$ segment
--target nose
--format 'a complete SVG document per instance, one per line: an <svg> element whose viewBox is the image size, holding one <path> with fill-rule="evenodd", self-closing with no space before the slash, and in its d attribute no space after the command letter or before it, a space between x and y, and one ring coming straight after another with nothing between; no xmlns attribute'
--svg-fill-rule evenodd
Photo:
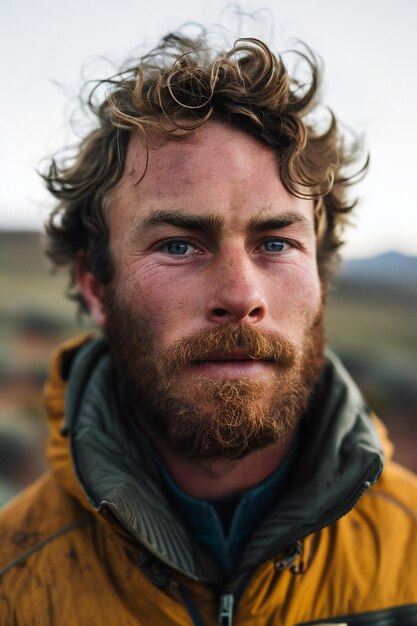
<svg viewBox="0 0 417 626"><path fill-rule="evenodd" d="M267 309L266 300L262 293L261 278L245 253L240 252L226 259L218 259L215 270L209 278L212 287L211 294L206 305L206 317L209 321L218 323L244 322L250 324L260 323L266 315Z"/></svg>

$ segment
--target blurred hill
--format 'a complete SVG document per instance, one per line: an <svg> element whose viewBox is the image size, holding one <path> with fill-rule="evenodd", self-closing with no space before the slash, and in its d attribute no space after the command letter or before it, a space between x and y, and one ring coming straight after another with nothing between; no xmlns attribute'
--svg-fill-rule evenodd
<svg viewBox="0 0 417 626"><path fill-rule="evenodd" d="M376 257L348 260L344 262L330 292L327 326L330 343L347 357L361 360L364 364L381 371L389 370L392 375L397 369L404 380L413 380L416 384L417 366L417 257L412 257L393 252L389 252Z"/></svg>
<svg viewBox="0 0 417 626"><path fill-rule="evenodd" d="M412 257L393 252L389 252L375 257L345 261L330 293L327 317L327 331L329 343L339 355L358 384L370 406L386 424L395 445L397 460L417 472L417 257Z"/></svg>
<svg viewBox="0 0 417 626"><path fill-rule="evenodd" d="M342 359L362 390L369 404L387 425L396 447L397 460L417 471L417 456L415 452L417 441L417 326L416 321L417 299L417 257L408 257L392 251L377 257L345 261L329 295L327 321L328 342ZM30 443L32 452L24 472L16 481L15 490L21 488L44 467L41 443L46 432L41 401L41 389L46 376L47 363L50 352L60 341L91 328L89 319L77 321L75 305L64 297L67 285L66 273L53 274L42 252L42 240L38 233L0 231L0 441L14 439L18 450ZM2 497L1 475L8 472L0 465L0 505ZM5 492L10 493L10 479Z"/></svg>
<svg viewBox="0 0 417 626"><path fill-rule="evenodd" d="M417 303L417 257L412 257L396 252L388 252L378 256L364 259L354 259L346 260L342 266L338 282L346 288L351 284L358 290L363 289L368 289L385 297L397 295L405 300Z"/></svg>

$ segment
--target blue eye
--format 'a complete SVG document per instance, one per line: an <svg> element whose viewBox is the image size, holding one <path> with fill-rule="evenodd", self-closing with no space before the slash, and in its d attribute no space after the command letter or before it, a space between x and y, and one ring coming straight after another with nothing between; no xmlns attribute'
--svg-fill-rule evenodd
<svg viewBox="0 0 417 626"><path fill-rule="evenodd" d="M271 239L273 240L266 241L264 245L265 245L265 249L269 252L280 252L284 250L286 243L283 241L279 239Z"/></svg>
<svg viewBox="0 0 417 626"><path fill-rule="evenodd" d="M176 240L167 243L164 247L169 254L176 255L184 255L188 252L193 251L193 247L188 242L181 240Z"/></svg>

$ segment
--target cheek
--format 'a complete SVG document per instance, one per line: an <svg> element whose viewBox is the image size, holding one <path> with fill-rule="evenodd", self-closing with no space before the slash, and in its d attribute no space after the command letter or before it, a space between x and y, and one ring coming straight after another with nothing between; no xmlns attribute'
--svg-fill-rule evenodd
<svg viewBox="0 0 417 626"><path fill-rule="evenodd" d="M193 321L198 313L198 284L190 284L190 280L183 277L173 276L171 272L145 265L139 268L132 268L117 279L122 297L129 302L129 306L148 319L154 332L160 337L164 337L168 343L177 340L192 329Z"/></svg>
<svg viewBox="0 0 417 626"><path fill-rule="evenodd" d="M317 273L304 270L283 272L279 278L270 289L270 311L278 326L284 327L293 334L299 334L306 326L313 322L321 307L322 301L321 285Z"/></svg>

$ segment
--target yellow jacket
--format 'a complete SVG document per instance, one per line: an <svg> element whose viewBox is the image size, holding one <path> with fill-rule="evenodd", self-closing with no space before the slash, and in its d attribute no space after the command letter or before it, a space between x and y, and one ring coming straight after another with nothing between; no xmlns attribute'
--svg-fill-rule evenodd
<svg viewBox="0 0 417 626"><path fill-rule="evenodd" d="M192 539L165 499L156 469L133 434L127 431L115 403L107 350L103 340L69 342L54 357L45 396L51 429L48 451L51 470L0 512L0 626L230 626L290 626L314 623L331 623L382 626L409 626L417 624L417 481L414 475L390 461L390 447L381 423L370 419L358 392L336 359L330 356L304 430L304 446L294 478L274 510L247 544L236 580L225 581L215 562ZM384 440L385 468L379 480L381 456L379 440Z"/></svg>

